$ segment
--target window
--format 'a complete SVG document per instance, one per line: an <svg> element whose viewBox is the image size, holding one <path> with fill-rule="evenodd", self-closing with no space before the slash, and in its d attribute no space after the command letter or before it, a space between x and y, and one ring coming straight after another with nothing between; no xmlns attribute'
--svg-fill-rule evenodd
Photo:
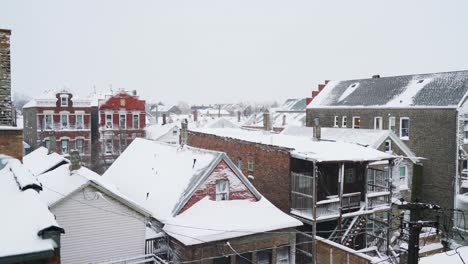
<svg viewBox="0 0 468 264"><path fill-rule="evenodd" d="M174 128L172 132L173 136L176 136L178 131L177 132L177 128Z"/></svg>
<svg viewBox="0 0 468 264"><path fill-rule="evenodd" d="M347 116L343 116L342 119L342 127L347 127Z"/></svg>
<svg viewBox="0 0 468 264"><path fill-rule="evenodd" d="M401 166L399 167L400 173L399 179L400 177L400 183L406 183L407 175L407 167L405 166Z"/></svg>
<svg viewBox="0 0 468 264"><path fill-rule="evenodd" d="M338 127L339 125L339 117L338 116L334 116L334 127Z"/></svg>
<svg viewBox="0 0 468 264"><path fill-rule="evenodd" d="M257 263L260 264L271 264L272 262L272 251L270 250L262 250L257 252Z"/></svg>
<svg viewBox="0 0 468 264"><path fill-rule="evenodd" d="M354 118L353 116L353 128L360 128L360 118L359 116L355 116Z"/></svg>
<svg viewBox="0 0 468 264"><path fill-rule="evenodd" d="M120 105L121 107L125 107L126 103L126 102L125 98L121 98L120 101Z"/></svg>
<svg viewBox="0 0 468 264"><path fill-rule="evenodd" d="M237 163L237 168L238 166L239 170L242 170L242 164L243 166L242 159L240 158L238 158Z"/></svg>
<svg viewBox="0 0 468 264"><path fill-rule="evenodd" d="M133 128L135 128L135 129L139 128L139 114L133 114Z"/></svg>
<svg viewBox="0 0 468 264"><path fill-rule="evenodd" d="M76 129L82 129L84 128L83 123L83 115L81 114L77 114L76 117Z"/></svg>
<svg viewBox="0 0 468 264"><path fill-rule="evenodd" d="M355 179L354 169L352 168L347 168L349 169L345 169L344 176L344 182L348 184L349 183L354 183Z"/></svg>
<svg viewBox="0 0 468 264"><path fill-rule="evenodd" d="M68 154L69 150L69 141L68 139L65 139L61 140L61 153L64 154Z"/></svg>
<svg viewBox="0 0 468 264"><path fill-rule="evenodd" d="M390 130L395 133L395 128L396 120L395 122L396 118L394 117L389 117L389 130Z"/></svg>
<svg viewBox="0 0 468 264"><path fill-rule="evenodd" d="M63 94L60 98L61 100L61 104L59 104L63 107L67 107L68 105L68 96L64 95Z"/></svg>
<svg viewBox="0 0 468 264"><path fill-rule="evenodd" d="M468 120L466 121L464 121L464 141L467 142L468 140Z"/></svg>
<svg viewBox="0 0 468 264"><path fill-rule="evenodd" d="M247 252L236 256L236 264L249 264L253 263L252 260L252 254L251 252Z"/></svg>
<svg viewBox="0 0 468 264"><path fill-rule="evenodd" d="M462 160L462 178L467 179L468 179L468 160Z"/></svg>
<svg viewBox="0 0 468 264"><path fill-rule="evenodd" d="M248 168L247 168L249 172L252 172L254 169L254 162L252 161L248 161L248 165L247 163Z"/></svg>
<svg viewBox="0 0 468 264"><path fill-rule="evenodd" d="M106 128L111 128L109 129L113 128L112 115L113 114L106 114Z"/></svg>
<svg viewBox="0 0 468 264"><path fill-rule="evenodd" d="M112 154L113 152L113 142L112 138L106 138L105 141L105 146L104 144L105 150L105 154Z"/></svg>
<svg viewBox="0 0 468 264"><path fill-rule="evenodd" d="M60 115L61 123L61 128L64 129L68 128L68 114L62 114Z"/></svg>
<svg viewBox="0 0 468 264"><path fill-rule="evenodd" d="M276 258L276 263L279 264L288 264L290 263L289 252L290 252L289 247L285 246L283 247L277 248L276 253L277 257Z"/></svg>
<svg viewBox="0 0 468 264"><path fill-rule="evenodd" d="M213 264L229 264L231 263L230 258L229 256L222 256L224 257L214 258L213 260Z"/></svg>
<svg viewBox="0 0 468 264"><path fill-rule="evenodd" d="M401 117L403 118L400 118L400 138L406 140L410 139L409 138L409 132L410 122L409 118L405 117Z"/></svg>
<svg viewBox="0 0 468 264"><path fill-rule="evenodd" d="M44 117L44 125L46 130L50 130L53 129L53 116L50 114L46 114Z"/></svg>
<svg viewBox="0 0 468 264"><path fill-rule="evenodd" d="M374 129L381 129L383 128L382 124L383 126L382 121L382 117L375 117L374 120Z"/></svg>
<svg viewBox="0 0 468 264"><path fill-rule="evenodd" d="M79 153L82 154L84 153L84 139L77 139L75 143L76 143L76 151L77 149Z"/></svg>
<svg viewBox="0 0 468 264"><path fill-rule="evenodd" d="M126 115L124 114L120 114L119 117L119 128L121 129L125 129L126 127Z"/></svg>
<svg viewBox="0 0 468 264"><path fill-rule="evenodd" d="M216 201L228 200L229 198L229 184L228 180L220 180L216 182Z"/></svg>
<svg viewBox="0 0 468 264"><path fill-rule="evenodd" d="M385 151L392 151L392 145L391 140L386 140L385 143Z"/></svg>

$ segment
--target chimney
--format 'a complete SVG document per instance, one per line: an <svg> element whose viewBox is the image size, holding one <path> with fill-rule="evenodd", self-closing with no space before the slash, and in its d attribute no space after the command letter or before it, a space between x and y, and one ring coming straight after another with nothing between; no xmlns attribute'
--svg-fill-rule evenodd
<svg viewBox="0 0 468 264"><path fill-rule="evenodd" d="M238 119L238 123L242 122L241 121L241 111L238 111L237 113Z"/></svg>
<svg viewBox="0 0 468 264"><path fill-rule="evenodd" d="M198 120L198 111L196 108L193 112L193 118L194 122L197 122Z"/></svg>
<svg viewBox="0 0 468 264"><path fill-rule="evenodd" d="M186 118L181 124L180 141L180 143L182 146L187 144L188 136L188 123Z"/></svg>
<svg viewBox="0 0 468 264"><path fill-rule="evenodd" d="M221 105L219 105L218 108L218 118L222 117L221 116Z"/></svg>
<svg viewBox="0 0 468 264"><path fill-rule="evenodd" d="M132 94L133 96L137 96L137 91L136 90L132 90Z"/></svg>
<svg viewBox="0 0 468 264"><path fill-rule="evenodd" d="M48 154L50 154L54 152L56 152L56 140L55 135L50 135L49 138L49 143Z"/></svg>
<svg viewBox="0 0 468 264"><path fill-rule="evenodd" d="M268 109L266 109L263 114L263 120L264 130L269 131L273 130L272 129L270 117L270 113Z"/></svg>
<svg viewBox="0 0 468 264"><path fill-rule="evenodd" d="M380 75L373 75L372 78L375 79L380 78Z"/></svg>
<svg viewBox="0 0 468 264"><path fill-rule="evenodd" d="M72 171L80 169L81 165L81 158L79 153L78 150L72 150L70 154L70 158L71 162L70 167L70 171Z"/></svg>
<svg viewBox="0 0 468 264"><path fill-rule="evenodd" d="M165 113L161 116L163 117L162 124L162 125L166 125L166 114Z"/></svg>
<svg viewBox="0 0 468 264"><path fill-rule="evenodd" d="M285 126L286 124L286 117L285 113L282 117L282 126Z"/></svg>
<svg viewBox="0 0 468 264"><path fill-rule="evenodd" d="M313 136L314 140L320 141L321 137L321 128L319 123L319 119L317 118L314 119Z"/></svg>

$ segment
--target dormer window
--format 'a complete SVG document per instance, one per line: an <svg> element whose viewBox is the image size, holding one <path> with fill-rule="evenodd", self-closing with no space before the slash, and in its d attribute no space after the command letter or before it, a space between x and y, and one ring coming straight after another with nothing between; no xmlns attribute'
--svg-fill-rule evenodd
<svg viewBox="0 0 468 264"><path fill-rule="evenodd" d="M63 107L68 107L68 95L60 95L60 105Z"/></svg>
<svg viewBox="0 0 468 264"><path fill-rule="evenodd" d="M229 199L229 181L227 180L220 180L216 182L216 201L230 200Z"/></svg>

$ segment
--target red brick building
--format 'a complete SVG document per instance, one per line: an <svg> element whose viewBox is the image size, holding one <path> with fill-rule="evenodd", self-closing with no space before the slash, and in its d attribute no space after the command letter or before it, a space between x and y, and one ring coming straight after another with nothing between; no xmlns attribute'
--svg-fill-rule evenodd
<svg viewBox="0 0 468 264"><path fill-rule="evenodd" d="M50 92L32 100L23 107L24 125L24 141L30 145L32 151L41 145L67 157L72 149L78 150L81 155L84 164L89 164L91 157L91 99L77 98L69 91L63 90L56 92Z"/></svg>
<svg viewBox="0 0 468 264"><path fill-rule="evenodd" d="M146 124L145 101L139 99L135 90L131 93L120 91L106 99L99 102L99 137L100 153L99 158L105 163L104 166L110 165L125 149L136 137L144 137Z"/></svg>

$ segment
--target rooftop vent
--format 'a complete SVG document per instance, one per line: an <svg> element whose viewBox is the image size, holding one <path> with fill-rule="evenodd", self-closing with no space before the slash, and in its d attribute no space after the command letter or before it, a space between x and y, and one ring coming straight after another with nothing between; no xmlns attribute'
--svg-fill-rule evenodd
<svg viewBox="0 0 468 264"><path fill-rule="evenodd" d="M380 78L380 75L373 75L372 77L373 79Z"/></svg>

